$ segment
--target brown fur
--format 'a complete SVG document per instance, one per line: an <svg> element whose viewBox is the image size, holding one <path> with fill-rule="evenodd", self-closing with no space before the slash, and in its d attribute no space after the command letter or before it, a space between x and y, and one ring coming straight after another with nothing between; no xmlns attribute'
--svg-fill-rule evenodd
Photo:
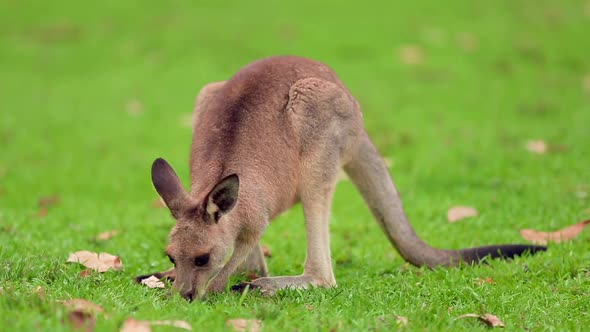
<svg viewBox="0 0 590 332"><path fill-rule="evenodd" d="M455 251L432 248L418 238L405 216L401 202L385 165L365 132L359 105L334 72L322 63L298 57L273 57L257 61L241 69L228 81L209 84L202 89L197 98L194 115L194 132L190 158L191 190L186 192L171 167L162 158L155 161L152 171L154 185L178 222L171 232L167 253L173 258L176 265L173 275L175 286L186 299L225 289L229 277L237 271L256 270L263 276L250 284L268 293L287 287L332 286L336 284L331 264L329 225L330 207L339 169L343 167L359 189L381 227L404 258L415 265L448 266L480 260L479 252L500 257L507 247L495 246L482 251L477 248ZM308 248L303 275L290 277L266 277L267 271L259 241L270 221L297 202L301 202L304 210ZM508 256L516 255L525 250L542 250L542 247L524 246L513 250ZM205 255L209 262L202 266L196 266L196 259L203 261Z"/></svg>

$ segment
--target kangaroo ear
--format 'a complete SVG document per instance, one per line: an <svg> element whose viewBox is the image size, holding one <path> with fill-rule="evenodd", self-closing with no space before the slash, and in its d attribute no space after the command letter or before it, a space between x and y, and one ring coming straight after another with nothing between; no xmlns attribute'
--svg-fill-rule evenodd
<svg viewBox="0 0 590 332"><path fill-rule="evenodd" d="M215 222L218 222L222 215L230 212L236 204L238 198L239 182L239 178L237 174L232 174L221 180L212 190L209 194L207 199L206 208L207 212Z"/></svg>
<svg viewBox="0 0 590 332"><path fill-rule="evenodd" d="M188 195L182 185L178 177L171 166L163 158L158 158L153 163L151 171L152 181L155 188L166 204L174 216L176 217L179 211L188 204Z"/></svg>

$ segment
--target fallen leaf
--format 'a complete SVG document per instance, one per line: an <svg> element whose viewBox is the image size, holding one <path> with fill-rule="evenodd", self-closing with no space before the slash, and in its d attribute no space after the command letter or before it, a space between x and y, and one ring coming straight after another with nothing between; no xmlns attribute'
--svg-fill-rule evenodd
<svg viewBox="0 0 590 332"><path fill-rule="evenodd" d="M536 244L546 245L548 242L561 243L559 242L570 240L574 238L580 233L581 233L586 226L590 224L590 220L585 220L557 231L551 232L543 232L532 229L524 229L520 231L521 236L526 240L530 241Z"/></svg>
<svg viewBox="0 0 590 332"><path fill-rule="evenodd" d="M488 277L483 279L481 278L477 278L475 281L475 282L477 285L490 284L495 284L494 278Z"/></svg>
<svg viewBox="0 0 590 332"><path fill-rule="evenodd" d="M398 51L398 55L402 63L408 65L416 65L421 64L424 60L424 53L421 47L414 45L402 45Z"/></svg>
<svg viewBox="0 0 590 332"><path fill-rule="evenodd" d="M90 276L93 270L91 269L86 269L81 271L80 270L79 276L83 278Z"/></svg>
<svg viewBox="0 0 590 332"><path fill-rule="evenodd" d="M132 318L127 318L129 319L125 320L120 330L120 332L151 332L151 328L149 322L136 320Z"/></svg>
<svg viewBox="0 0 590 332"><path fill-rule="evenodd" d="M469 318L477 318L484 323L490 327L505 327L505 325L497 316L490 314L476 315L478 314L466 314L461 316L460 316L456 319Z"/></svg>
<svg viewBox="0 0 590 332"><path fill-rule="evenodd" d="M467 206L455 206L450 208L447 212L447 218L449 222L453 223L469 217L474 217L478 215L478 211L475 208Z"/></svg>
<svg viewBox="0 0 590 332"><path fill-rule="evenodd" d="M588 74L586 74L582 79L582 88L585 93L589 93L590 95L590 73Z"/></svg>
<svg viewBox="0 0 590 332"><path fill-rule="evenodd" d="M264 256L270 258L272 257L272 254L269 247L267 246L262 246L262 251Z"/></svg>
<svg viewBox="0 0 590 332"><path fill-rule="evenodd" d="M90 332L94 331L94 326L95 328L96 320L92 314L82 311L75 310L70 312L67 317L67 320L72 329L77 330L83 331Z"/></svg>
<svg viewBox="0 0 590 332"><path fill-rule="evenodd" d="M191 325L187 322L182 320L162 320L160 321L151 321L150 323L151 325L170 326L187 330L192 330L192 329Z"/></svg>
<svg viewBox="0 0 590 332"><path fill-rule="evenodd" d="M156 208L166 208L167 206L163 199L161 197L157 197L152 203L152 206Z"/></svg>
<svg viewBox="0 0 590 332"><path fill-rule="evenodd" d="M64 306L73 311L79 311L88 313L92 314L101 313L105 310L100 306L94 303L84 299L77 298L77 299L66 300L64 301L60 301Z"/></svg>
<svg viewBox="0 0 590 332"><path fill-rule="evenodd" d="M241 332L243 331L256 332L260 331L262 323L260 320L254 319L230 319L225 322L227 326L232 328L236 331Z"/></svg>
<svg viewBox="0 0 590 332"><path fill-rule="evenodd" d="M115 236L119 233L117 230L113 230L104 232L98 234L95 239L98 241L104 241L109 239Z"/></svg>
<svg viewBox="0 0 590 332"><path fill-rule="evenodd" d="M39 218L43 218L47 216L48 211L47 208L41 208L38 213L37 215Z"/></svg>
<svg viewBox="0 0 590 332"><path fill-rule="evenodd" d="M144 110L143 104L140 100L136 99L132 99L126 102L125 109L127 113L128 114L132 116L138 116L142 114Z"/></svg>
<svg viewBox="0 0 590 332"><path fill-rule="evenodd" d="M183 115L180 117L180 123L182 127L188 128L192 128L193 126L193 115L192 113L188 113Z"/></svg>
<svg viewBox="0 0 590 332"><path fill-rule="evenodd" d="M165 284L161 281L155 276L153 275L149 277L142 280L141 279L141 284L145 285L149 288L165 288Z"/></svg>
<svg viewBox="0 0 590 332"><path fill-rule="evenodd" d="M150 321L146 321L136 320L132 318L128 318L123 324L120 331L123 332L151 332L151 326L169 326L187 330L192 330L191 326L188 322L181 320L168 320Z"/></svg>
<svg viewBox="0 0 590 332"><path fill-rule="evenodd" d="M40 286L37 286L35 290L35 294L36 292L38 296L41 301L44 301L45 299L45 293L44 289Z"/></svg>
<svg viewBox="0 0 590 332"><path fill-rule="evenodd" d="M528 140L526 144L526 149L530 152L538 154L544 154L547 152L548 148L547 144L542 140Z"/></svg>
<svg viewBox="0 0 590 332"><path fill-rule="evenodd" d="M91 269L95 270L99 272L105 272L111 269L115 270L119 270L123 268L123 265L119 257L106 253L96 253L88 251L78 251L73 253L68 257L67 262L79 263Z"/></svg>
<svg viewBox="0 0 590 332"><path fill-rule="evenodd" d="M39 198L38 202L38 206L42 209L44 208L46 209L55 205L59 203L60 199L59 195L55 194L53 195L47 196Z"/></svg>
<svg viewBox="0 0 590 332"><path fill-rule="evenodd" d="M473 34L469 33L462 33L457 36L457 42L460 48L462 48L464 51L471 52L477 49L478 45L478 41L476 37Z"/></svg>
<svg viewBox="0 0 590 332"><path fill-rule="evenodd" d="M396 316L396 322L398 325L405 326L408 324L408 318L403 316Z"/></svg>

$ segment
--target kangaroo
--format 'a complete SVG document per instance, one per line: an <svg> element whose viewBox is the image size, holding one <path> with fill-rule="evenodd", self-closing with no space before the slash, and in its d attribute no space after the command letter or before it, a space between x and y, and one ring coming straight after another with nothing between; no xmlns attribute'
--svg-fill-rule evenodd
<svg viewBox="0 0 590 332"><path fill-rule="evenodd" d="M329 225L331 203L339 172L343 168L362 195L376 220L392 244L406 261L417 266L448 267L479 262L486 257L509 258L528 252L544 251L547 247L530 245L498 245L456 250L445 250L431 247L419 238L406 217L400 198L386 166L366 132L359 104L332 70L320 62L293 56L277 56L256 61L243 68L227 81L207 84L198 94L194 111L193 136L190 158L191 192L185 190L173 169L163 158L155 159L151 171L153 185L176 220L166 252L174 266L171 270L153 275L174 280L174 286L184 298L191 301L208 293L224 291L231 275L244 270L257 271L261 277L247 284L269 294L285 288L331 287L336 285L331 259ZM303 275L270 277L259 242L271 220L298 202L303 205L307 243Z"/></svg>

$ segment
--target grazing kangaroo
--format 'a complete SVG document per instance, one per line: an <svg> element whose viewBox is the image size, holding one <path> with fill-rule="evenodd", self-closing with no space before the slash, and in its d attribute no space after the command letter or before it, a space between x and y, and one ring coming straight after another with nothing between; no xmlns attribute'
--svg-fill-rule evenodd
<svg viewBox="0 0 590 332"><path fill-rule="evenodd" d="M208 84L198 93L194 114L194 132L190 157L191 191L186 192L172 167L163 159L156 159L151 170L153 184L176 220L166 251L175 268L153 275L174 280L174 286L185 299L192 300L209 292L220 292L224 290L230 276L238 271L253 270L262 276L248 284L268 294L287 287L306 288L312 286L330 287L337 285L331 263L329 221L332 198L340 169L344 169L359 190L381 228L404 259L415 266L458 266L461 262L475 263L487 256L494 258L509 258L527 251L532 253L545 250L543 246L521 245L500 245L457 250L444 250L430 247L416 235L404 212L401 201L385 164L365 131L359 104L332 70L322 63L299 57L282 56L263 59L247 65L227 81ZM304 210L307 244L307 253L303 275L267 277L267 268L259 242L271 220L292 206L301 201Z"/></svg>

